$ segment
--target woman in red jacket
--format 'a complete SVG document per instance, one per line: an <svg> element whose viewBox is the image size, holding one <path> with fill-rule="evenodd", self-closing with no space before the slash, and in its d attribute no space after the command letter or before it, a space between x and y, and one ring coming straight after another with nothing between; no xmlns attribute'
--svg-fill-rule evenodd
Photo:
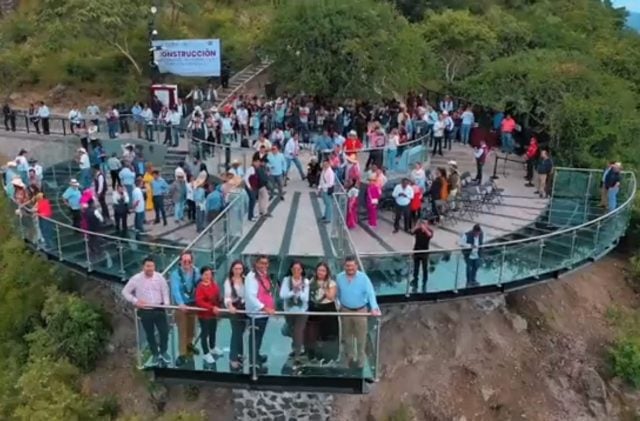
<svg viewBox="0 0 640 421"><path fill-rule="evenodd" d="M195 292L195 305L206 310L204 311L199 311L198 315L201 331L200 335L203 358L206 364L215 364L217 355L220 355L220 351L216 347L217 315L220 302L220 290L214 278L212 268L204 266L201 270L201 277Z"/></svg>

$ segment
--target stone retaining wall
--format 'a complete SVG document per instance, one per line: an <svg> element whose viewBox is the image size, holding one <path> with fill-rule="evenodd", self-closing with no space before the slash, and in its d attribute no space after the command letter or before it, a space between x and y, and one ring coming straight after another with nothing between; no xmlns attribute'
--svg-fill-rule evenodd
<svg viewBox="0 0 640 421"><path fill-rule="evenodd" d="M234 407L234 420L239 421L322 421L329 420L332 409L333 396L329 394L277 392L270 392L243 390L235 389L233 393Z"/></svg>

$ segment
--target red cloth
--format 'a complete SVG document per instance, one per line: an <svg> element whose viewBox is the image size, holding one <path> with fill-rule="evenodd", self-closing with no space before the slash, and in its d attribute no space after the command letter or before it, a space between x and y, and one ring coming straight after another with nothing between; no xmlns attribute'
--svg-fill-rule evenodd
<svg viewBox="0 0 640 421"><path fill-rule="evenodd" d="M535 138L532 138L534 141L529 144L528 148L526 153L527 159L535 159L536 156L538 151L538 145L536 140L535 142Z"/></svg>
<svg viewBox="0 0 640 421"><path fill-rule="evenodd" d="M515 130L516 124L515 120L512 118L506 118L502 121L501 128L501 132L506 133L511 133Z"/></svg>
<svg viewBox="0 0 640 421"><path fill-rule="evenodd" d="M213 309L219 307L220 301L220 290L216 282L212 281L207 285L201 282L197 285L195 293L195 303L197 307L208 309L210 311L202 311L198 312L198 317L202 319L211 319L215 317Z"/></svg>
<svg viewBox="0 0 640 421"><path fill-rule="evenodd" d="M414 193L413 197L410 203L410 210L412 211L416 211L420 210L422 204L423 194L422 190L419 186L415 185L413 187Z"/></svg>
<svg viewBox="0 0 640 421"><path fill-rule="evenodd" d="M362 149L362 142L357 138L352 138L350 137L345 140L344 147L345 152L347 155L353 153L355 153Z"/></svg>
<svg viewBox="0 0 640 421"><path fill-rule="evenodd" d="M38 216L49 218L52 218L53 214L51 203L48 199L44 198L39 201L38 200L37 208L37 212Z"/></svg>

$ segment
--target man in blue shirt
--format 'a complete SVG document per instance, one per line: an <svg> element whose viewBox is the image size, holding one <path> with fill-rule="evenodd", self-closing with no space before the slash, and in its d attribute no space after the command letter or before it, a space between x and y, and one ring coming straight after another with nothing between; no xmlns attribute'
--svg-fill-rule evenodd
<svg viewBox="0 0 640 421"><path fill-rule="evenodd" d="M81 207L80 202L82 194L79 188L79 182L75 179L71 179L69 187L65 191L62 196L65 204L67 205L71 212L73 224L73 226L79 228L81 219Z"/></svg>
<svg viewBox="0 0 640 421"><path fill-rule="evenodd" d="M358 264L355 257L350 257L345 258L344 271L338 274L336 278L338 293L338 300L341 304L341 311L347 312L368 313L373 316L381 316L372 282L364 272L358 270ZM344 357L350 368L359 370L363 368L366 357L366 347L368 316L350 316L342 318L342 336ZM353 347L355 341L356 351Z"/></svg>
<svg viewBox="0 0 640 421"><path fill-rule="evenodd" d="M192 253L187 251L181 255L180 262L180 266L171 273L169 279L172 302L180 308L175 313L175 317L178 329L179 337L179 356L176 361L176 367L182 366L188 360L189 356L197 353L192 344L195 331L195 315L191 312L187 311L185 307L195 305L195 290L200 278L200 273L198 268L194 267L194 261Z"/></svg>
<svg viewBox="0 0 640 421"><path fill-rule="evenodd" d="M130 165L125 165L119 172L118 177L119 175L120 182L125 188L130 198L133 196L133 191L136 177L135 173L131 170Z"/></svg>
<svg viewBox="0 0 640 421"><path fill-rule="evenodd" d="M267 156L267 160L270 173L270 177L272 188L271 194L273 195L274 186L277 188L280 199L284 200L283 184L284 182L284 175L287 168L286 160L284 156L277 145L273 145L271 153Z"/></svg>
<svg viewBox="0 0 640 421"><path fill-rule="evenodd" d="M156 224L160 223L160 217L162 217L163 225L166 226L167 224L166 212L164 206L164 196L168 193L169 189L169 185L160 175L159 170L154 170L152 174L154 178L151 182L151 187L153 194L153 203L155 211L155 219L154 223Z"/></svg>
<svg viewBox="0 0 640 421"><path fill-rule="evenodd" d="M224 197L221 185L216 186L212 185L211 192L207 196L205 202L205 209L207 213L207 219L209 223L213 221L222 211L224 208Z"/></svg>

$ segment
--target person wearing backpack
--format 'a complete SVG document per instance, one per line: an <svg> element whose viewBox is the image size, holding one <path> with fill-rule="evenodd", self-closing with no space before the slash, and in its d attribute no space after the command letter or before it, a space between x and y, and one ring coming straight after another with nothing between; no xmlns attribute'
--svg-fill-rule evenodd
<svg viewBox="0 0 640 421"><path fill-rule="evenodd" d="M194 266L193 255L187 251L182 254L180 258L180 265L171 273L170 278L171 294L173 303L179 307L175 314L179 337L179 355L176 361L176 367L180 367L186 363L190 356L198 353L192 343L195 331L195 316L192 311L187 310L186 307L195 305L195 292L196 286L200 278L200 271Z"/></svg>

